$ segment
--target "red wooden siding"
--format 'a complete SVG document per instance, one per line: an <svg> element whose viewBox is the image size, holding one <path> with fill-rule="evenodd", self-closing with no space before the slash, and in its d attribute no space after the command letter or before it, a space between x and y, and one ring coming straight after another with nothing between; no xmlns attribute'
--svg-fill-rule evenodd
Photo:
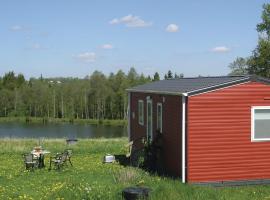
<svg viewBox="0 0 270 200"><path fill-rule="evenodd" d="M181 107L181 97L177 96L163 95L156 94L136 93L132 92L130 97L131 109L130 130L131 128L131 140L134 141L134 150L142 148L141 138L146 136L146 99L148 95L152 98L153 112L153 133L154 137L156 136L157 118L157 103L162 103L163 115L163 132L163 149L164 165L168 173L173 175L180 176L181 174ZM138 124L138 100L144 100L144 126ZM135 115L134 120L132 115L133 111ZM165 98L165 102L163 102L163 97Z"/></svg>
<svg viewBox="0 0 270 200"><path fill-rule="evenodd" d="M270 97L270 86L260 83L251 82L226 88L211 92L189 97L188 104L188 145L187 149L188 157L188 167L187 178L188 182L200 182L221 181L240 180L263 179L270 179L270 142L251 142L251 106L270 106L270 100L265 100L264 97Z"/></svg>

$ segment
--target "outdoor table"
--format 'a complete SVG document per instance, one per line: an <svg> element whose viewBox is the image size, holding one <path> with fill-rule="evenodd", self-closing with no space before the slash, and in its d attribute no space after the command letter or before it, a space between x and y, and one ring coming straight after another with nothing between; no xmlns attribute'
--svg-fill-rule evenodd
<svg viewBox="0 0 270 200"><path fill-rule="evenodd" d="M32 152L31 150L31 154L35 157L33 158L37 158L38 160L38 167L41 168L45 167L44 161L44 157L46 154L50 154L50 152L46 150L42 150L36 151L38 150L33 150Z"/></svg>

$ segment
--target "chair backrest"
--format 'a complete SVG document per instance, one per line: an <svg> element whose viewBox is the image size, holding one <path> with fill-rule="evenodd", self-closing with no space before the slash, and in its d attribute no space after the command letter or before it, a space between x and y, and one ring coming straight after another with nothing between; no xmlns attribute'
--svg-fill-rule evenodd
<svg viewBox="0 0 270 200"><path fill-rule="evenodd" d="M65 153L66 152L69 158L71 157L73 152L72 151L71 149L67 149L63 152Z"/></svg>
<svg viewBox="0 0 270 200"><path fill-rule="evenodd" d="M60 155L60 163L64 163L67 159L68 157L68 153L66 151Z"/></svg>
<svg viewBox="0 0 270 200"><path fill-rule="evenodd" d="M129 142L126 146L128 149L127 150L126 157L130 157L132 152L133 141Z"/></svg>
<svg viewBox="0 0 270 200"><path fill-rule="evenodd" d="M40 154L40 159L44 160L44 156L45 158L44 154Z"/></svg>
<svg viewBox="0 0 270 200"><path fill-rule="evenodd" d="M25 164L27 162L33 162L33 155L31 154L24 154L24 160Z"/></svg>

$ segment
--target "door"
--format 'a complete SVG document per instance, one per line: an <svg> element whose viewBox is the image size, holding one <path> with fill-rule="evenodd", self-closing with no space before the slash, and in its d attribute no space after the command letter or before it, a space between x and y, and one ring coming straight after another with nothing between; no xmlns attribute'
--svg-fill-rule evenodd
<svg viewBox="0 0 270 200"><path fill-rule="evenodd" d="M153 116L152 109L152 101L153 100L149 99L147 101L147 140L151 142L153 138L153 125L152 114Z"/></svg>

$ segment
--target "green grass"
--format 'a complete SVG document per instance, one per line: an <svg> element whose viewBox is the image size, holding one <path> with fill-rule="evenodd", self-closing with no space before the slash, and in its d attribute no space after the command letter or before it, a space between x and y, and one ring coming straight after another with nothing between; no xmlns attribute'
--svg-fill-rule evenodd
<svg viewBox="0 0 270 200"><path fill-rule="evenodd" d="M60 118L54 118L30 117L0 117L0 123L12 122L16 122L27 123L25 122L32 123L66 123L85 124L92 124L96 125L100 124L104 125L121 126L126 126L127 124L127 120L115 120L105 119L101 120L95 119L78 119Z"/></svg>
<svg viewBox="0 0 270 200"><path fill-rule="evenodd" d="M116 154L120 154L124 152L123 146L128 142L126 138L118 139L81 139L73 148L74 154L72 159L74 167L69 166L60 171L55 170L49 171L47 169L38 169L33 172L25 171L21 154L30 151L33 147L37 145L38 141L33 139L4 139L0 140L0 199L95 199L121 199L121 192L123 188L137 185L150 187L152 191L149 199L181 199L200 200L204 199L208 200L213 199L233 199L238 200L245 199L270 199L270 186L253 186L233 187L217 188L201 186L194 186L181 183L179 179L172 179L150 174L140 169L129 167L123 167L117 163L111 164L102 164L102 158L107 153ZM66 148L64 139L49 139L44 141L42 146L53 153L59 152ZM48 167L48 156L46 163Z"/></svg>

